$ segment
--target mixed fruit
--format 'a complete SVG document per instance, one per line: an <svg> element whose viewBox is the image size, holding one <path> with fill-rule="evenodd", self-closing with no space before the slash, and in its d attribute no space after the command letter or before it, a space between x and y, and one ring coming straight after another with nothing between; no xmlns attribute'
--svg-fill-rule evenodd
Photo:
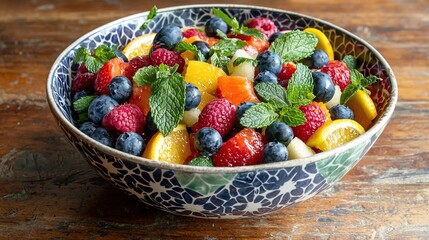
<svg viewBox="0 0 429 240"><path fill-rule="evenodd" d="M334 52L328 39L323 32L315 28L296 30L279 31L276 23L265 17L250 19L241 24L221 10L214 8L212 17L204 26L181 28L172 24L165 25L156 33L144 34L134 39L121 49L102 45L90 51L82 47L77 50L75 60L76 69L71 86L76 124L82 132L101 143L127 153L153 160L177 164L212 167L232 167L277 162L306 157L335 148L356 138L370 128L378 113L368 90L379 79L375 76L365 76L357 70L355 57L349 55L340 60L334 58ZM157 15L153 7L142 29Z"/></svg>

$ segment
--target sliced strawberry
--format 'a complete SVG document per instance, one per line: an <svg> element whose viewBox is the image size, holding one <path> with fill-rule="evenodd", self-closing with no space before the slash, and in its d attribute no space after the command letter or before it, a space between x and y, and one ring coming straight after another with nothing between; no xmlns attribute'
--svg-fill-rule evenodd
<svg viewBox="0 0 429 240"><path fill-rule="evenodd" d="M327 121L330 120L329 112L326 107L323 103L312 102L312 103L298 108L305 114L306 121L305 123L295 127L292 127L295 136L299 138L305 143L311 135L320 127Z"/></svg>
<svg viewBox="0 0 429 240"><path fill-rule="evenodd" d="M133 89L131 97L128 102L134 104L138 106L145 116L147 116L150 110L149 102L150 92L150 86L148 85L144 85L140 87L138 86L134 82L133 87Z"/></svg>
<svg viewBox="0 0 429 240"><path fill-rule="evenodd" d="M283 62L282 68L279 74L278 75L278 80L279 84L285 88L287 88L288 84L289 81L293 74L296 70L296 66L295 63L291 62L285 62L284 64Z"/></svg>
<svg viewBox="0 0 429 240"><path fill-rule="evenodd" d="M332 60L326 65L321 68L321 71L329 75L331 78L334 84L339 86L342 92L350 83L350 71L345 63L342 62L337 60Z"/></svg>
<svg viewBox="0 0 429 240"><path fill-rule="evenodd" d="M127 64L120 58L113 58L105 63L99 70L96 77L94 85L94 87L97 93L101 95L108 95L109 93L108 87L110 83L110 82L114 77L124 75Z"/></svg>

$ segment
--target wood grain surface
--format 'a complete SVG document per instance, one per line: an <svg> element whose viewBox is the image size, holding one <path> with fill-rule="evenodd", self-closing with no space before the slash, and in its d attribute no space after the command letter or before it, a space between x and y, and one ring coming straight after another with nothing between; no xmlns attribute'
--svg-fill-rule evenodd
<svg viewBox="0 0 429 240"><path fill-rule="evenodd" d="M72 147L56 125L46 102L45 83L50 67L61 51L83 34L101 25L121 17L148 10L155 4L160 8L178 5L204 3L210 1L184 0L152 1L112 0L99 1L83 0L64 1L22 0L0 0L0 239L168 239L172 238L195 239L429 239L429 33L429 0L342 1L338 0L272 0L268 1L246 0L233 3L260 5L294 11L326 20L338 25L365 39L377 49L389 62L397 78L399 87L399 100L394 116L377 142L364 158L340 183L310 200L268 216L237 220L205 220L175 216L145 206L112 187L100 177ZM219 0L218 4L232 2Z"/></svg>

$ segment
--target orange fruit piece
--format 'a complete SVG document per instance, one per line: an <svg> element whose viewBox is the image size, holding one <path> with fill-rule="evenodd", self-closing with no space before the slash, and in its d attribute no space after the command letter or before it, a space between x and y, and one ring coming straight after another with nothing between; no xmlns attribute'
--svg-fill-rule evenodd
<svg viewBox="0 0 429 240"><path fill-rule="evenodd" d="M150 110L149 104L150 90L150 86L148 85L144 85L140 87L137 86L137 84L133 84L132 95L128 102L137 105L141 110L146 117L147 115Z"/></svg>
<svg viewBox="0 0 429 240"><path fill-rule="evenodd" d="M211 101L215 99L216 99L216 97L206 92L202 91L201 92L201 99L200 103L197 107L201 112L203 108Z"/></svg>
<svg viewBox="0 0 429 240"><path fill-rule="evenodd" d="M150 34L145 34L135 38L125 46L122 52L128 59L131 59L138 56L143 56L148 55L151 47L152 47L152 43L154 38L156 34L154 33L148 33Z"/></svg>
<svg viewBox="0 0 429 240"><path fill-rule="evenodd" d="M192 60L188 60L188 64L184 78L185 82L194 84L201 92L205 92L215 96L218 84L218 77L226 75L224 71L220 68L214 66L209 63L198 61Z"/></svg>
<svg viewBox="0 0 429 240"><path fill-rule="evenodd" d="M316 49L325 51L331 61L334 60L334 52L331 44L329 40L325 34L321 31L319 29L313 28L307 28L302 31L314 34L317 37L318 41L317 46L316 44Z"/></svg>
<svg viewBox="0 0 429 240"><path fill-rule="evenodd" d="M358 122L366 130L368 130L372 124L372 122L377 116L377 112L376 107L373 101L369 95L364 91L362 90L358 90L346 103L347 106L353 111L354 115L354 120Z"/></svg>
<svg viewBox="0 0 429 240"><path fill-rule="evenodd" d="M256 95L253 88L253 83L246 78L241 76L222 76L218 78L218 84L217 93L218 97L222 98L226 98L228 100L233 104L237 106L244 102L260 102Z"/></svg>

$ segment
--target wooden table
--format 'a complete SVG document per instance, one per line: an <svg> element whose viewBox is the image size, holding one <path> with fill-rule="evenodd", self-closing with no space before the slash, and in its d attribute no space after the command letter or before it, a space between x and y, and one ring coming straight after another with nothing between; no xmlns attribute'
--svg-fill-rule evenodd
<svg viewBox="0 0 429 240"><path fill-rule="evenodd" d="M45 96L45 82L51 65L62 50L81 35L103 24L118 18L150 9L155 4L148 1L92 1L86 0L60 1L0 0L0 218L0 239L77 239L122 238L137 239L141 238L160 239L174 238L199 239L429 239L429 90L429 1L423 0L405 1L351 1L329 0L295 1L273 0L269 1L243 0L235 3L261 5L295 11L327 20L344 28L365 39L383 54L391 65L397 77L399 88L399 101L393 118L375 145L363 159L339 184L310 200L266 217L237 220L204 220L174 216L143 205L115 189L102 179L71 146L56 125L48 107ZM177 5L203 3L208 1L186 0L156 2L159 8Z"/></svg>

